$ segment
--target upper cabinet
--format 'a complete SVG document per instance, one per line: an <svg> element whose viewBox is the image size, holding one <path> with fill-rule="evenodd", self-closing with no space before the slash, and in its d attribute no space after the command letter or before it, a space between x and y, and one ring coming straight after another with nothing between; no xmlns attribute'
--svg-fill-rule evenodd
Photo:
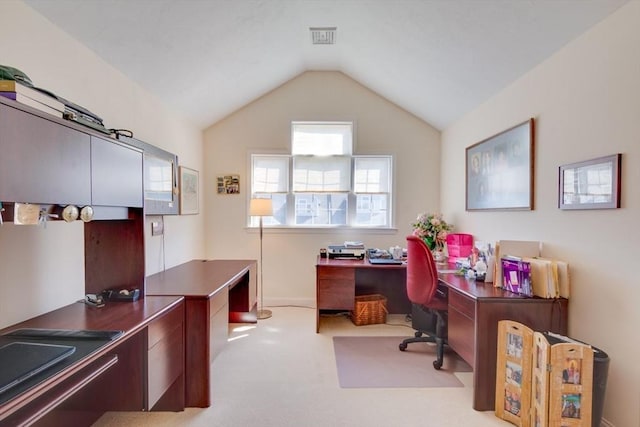
<svg viewBox="0 0 640 427"><path fill-rule="evenodd" d="M82 206L91 204L90 136L86 134L13 107L0 103L0 201L15 202L27 202L45 204L73 204Z"/></svg>
<svg viewBox="0 0 640 427"><path fill-rule="evenodd" d="M97 206L116 206L143 207L143 157L142 152L119 143L91 136L91 169L92 205Z"/></svg>
<svg viewBox="0 0 640 427"><path fill-rule="evenodd" d="M141 149L104 137L99 137L75 124L53 117L49 118L17 103L1 98L0 103L0 201L60 205L119 207L143 208L143 153Z"/></svg>

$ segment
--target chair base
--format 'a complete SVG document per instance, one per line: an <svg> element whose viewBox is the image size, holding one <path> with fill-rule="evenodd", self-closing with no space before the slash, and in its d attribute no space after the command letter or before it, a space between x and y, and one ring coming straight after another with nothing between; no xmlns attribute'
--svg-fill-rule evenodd
<svg viewBox="0 0 640 427"><path fill-rule="evenodd" d="M444 347L446 343L444 339L435 337L428 335L423 335L423 333L418 331L413 338L408 338L402 341L399 345L399 350L404 352L407 348L408 344L418 342L427 342L436 343L436 360L433 361L433 365L436 370L440 370L443 364L444 356Z"/></svg>

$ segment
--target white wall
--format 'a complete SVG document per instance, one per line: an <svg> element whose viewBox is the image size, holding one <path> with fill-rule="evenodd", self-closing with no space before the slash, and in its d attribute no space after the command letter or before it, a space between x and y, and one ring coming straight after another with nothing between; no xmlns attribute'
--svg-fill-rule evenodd
<svg viewBox="0 0 640 427"><path fill-rule="evenodd" d="M640 343L636 329L640 322L640 291L636 250L639 241L640 193L636 190L640 177L640 50L640 3L635 0L589 31L486 103L443 132L442 172L450 179L443 180L442 206L447 218L452 218L459 228L472 233L479 239L491 241L502 239L530 239L543 241L545 255L569 261L573 285L569 313L569 335L603 349L611 358L604 417L618 427L639 426L638 399L640 392ZM535 210L526 212L465 212L465 148L529 118L536 118L535 163ZM623 152L621 209L610 210L562 211L557 208L559 165Z"/></svg>
<svg viewBox="0 0 640 427"><path fill-rule="evenodd" d="M264 298L266 304L301 304L315 307L315 260L320 248L350 240L362 240L370 247L388 247L395 244L404 245L405 238L411 231L410 224L421 211L438 210L440 165L439 131L391 103L339 72L306 72L205 130L205 182L214 183L217 175L240 174L241 195L218 195L209 190L205 198L207 215L206 222L207 258L259 258L259 238L256 232L245 229L250 187L248 157L251 150L258 152L290 152L290 126L292 120L354 120L356 128L356 154L394 154L395 160L396 230L384 232L317 230L306 229L298 231L266 230L264 237Z"/></svg>
<svg viewBox="0 0 640 427"><path fill-rule="evenodd" d="M106 63L78 42L59 30L22 2L10 0L2 2L0 18L0 63L22 69L38 87L45 88L94 112L103 118L108 128L132 129L135 137L177 154L181 164L202 171L202 132L188 121L162 106L159 101ZM84 285L83 228L81 222L69 224L59 222L49 224L46 229L39 227L22 227L7 223L0 228L0 328L84 298ZM196 258L204 255L203 218L203 214L191 216L165 216L165 237L150 236L150 223L145 228L147 274Z"/></svg>

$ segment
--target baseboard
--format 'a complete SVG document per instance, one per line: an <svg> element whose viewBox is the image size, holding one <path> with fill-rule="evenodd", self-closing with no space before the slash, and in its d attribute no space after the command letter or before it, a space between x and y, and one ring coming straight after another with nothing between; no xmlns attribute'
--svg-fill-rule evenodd
<svg viewBox="0 0 640 427"><path fill-rule="evenodd" d="M311 299L312 298L265 298L264 303L266 308L272 307L285 306L289 306L309 308L315 310L316 306L315 298Z"/></svg>
<svg viewBox="0 0 640 427"><path fill-rule="evenodd" d="M612 423L603 418L601 420L600 427L616 427Z"/></svg>

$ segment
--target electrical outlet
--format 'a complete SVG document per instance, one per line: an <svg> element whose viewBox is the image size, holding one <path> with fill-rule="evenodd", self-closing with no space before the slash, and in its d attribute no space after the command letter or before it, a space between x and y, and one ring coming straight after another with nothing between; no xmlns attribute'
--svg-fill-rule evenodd
<svg viewBox="0 0 640 427"><path fill-rule="evenodd" d="M152 236L162 235L164 231L164 227L162 222L157 221L153 221L152 220L151 225Z"/></svg>

